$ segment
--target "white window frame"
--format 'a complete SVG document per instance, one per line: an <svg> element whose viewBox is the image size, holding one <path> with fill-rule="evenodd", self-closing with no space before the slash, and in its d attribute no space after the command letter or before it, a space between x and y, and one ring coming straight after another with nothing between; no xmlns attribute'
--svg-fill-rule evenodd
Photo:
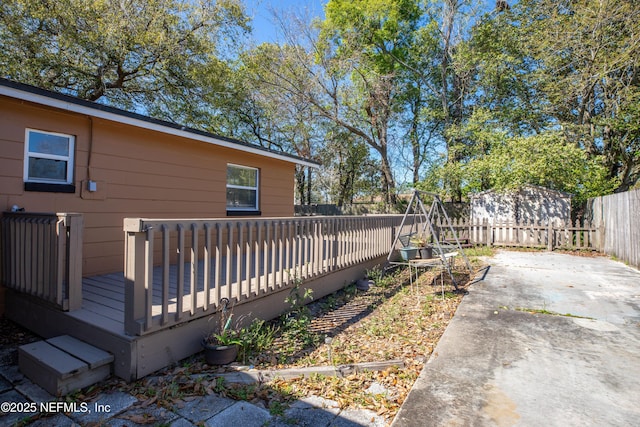
<svg viewBox="0 0 640 427"><path fill-rule="evenodd" d="M75 137L71 135L28 128L25 131L25 145L24 168L24 183L34 183L57 184L65 185L72 184L73 180L75 165L74 159L75 147ZM30 158L37 158L59 160L67 162L67 172L65 180L38 178L29 178L29 163ZM30 135L33 133L37 133L67 138L69 141L69 154L66 156L56 155L30 151Z"/></svg>
<svg viewBox="0 0 640 427"><path fill-rule="evenodd" d="M236 189L252 190L256 192L256 205L253 207L237 207L229 206L225 199L226 209L228 211L259 211L260 201L260 194L259 190L260 184L260 171L258 168L240 165L236 164L228 163L227 168L231 167L235 168L244 169L255 171L256 175L256 181L255 186L250 186L232 185L227 181L226 187L227 189L231 188Z"/></svg>

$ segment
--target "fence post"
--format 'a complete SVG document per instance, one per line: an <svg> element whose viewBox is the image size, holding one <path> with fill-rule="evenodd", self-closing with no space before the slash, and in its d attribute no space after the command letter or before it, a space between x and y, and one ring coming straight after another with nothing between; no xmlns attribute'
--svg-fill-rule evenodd
<svg viewBox="0 0 640 427"><path fill-rule="evenodd" d="M146 297L144 284L145 274L145 233L139 229L142 223L139 219L125 219L124 231L126 232L125 243L124 271L125 287L125 302L124 323L125 333L129 335L141 335L143 331L144 321L146 314L145 309Z"/></svg>
<svg viewBox="0 0 640 427"><path fill-rule="evenodd" d="M553 229L552 222L553 221L549 220L547 230L547 250L549 251L553 251Z"/></svg>
<svg viewBox="0 0 640 427"><path fill-rule="evenodd" d="M66 286L67 310L72 311L82 308L82 274L83 252L83 215L78 213L72 213L60 214L59 212L58 216L63 218L66 231L66 236L60 236L66 239L66 267L65 265L67 280Z"/></svg>

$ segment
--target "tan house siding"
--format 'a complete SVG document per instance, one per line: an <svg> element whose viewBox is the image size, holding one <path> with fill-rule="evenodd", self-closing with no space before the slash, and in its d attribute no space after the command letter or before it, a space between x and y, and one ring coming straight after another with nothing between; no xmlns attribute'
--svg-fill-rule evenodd
<svg viewBox="0 0 640 427"><path fill-rule="evenodd" d="M262 217L293 216L294 163L228 148L102 119L0 96L0 210L9 210L14 204L33 212L79 212L85 214L83 275L91 275L123 270L124 243L123 217L163 217L167 218L226 217L226 164L231 163L260 169L259 203ZM75 135L75 194L24 191L23 175L25 128ZM97 183L97 192L86 191L86 183L89 177Z"/></svg>

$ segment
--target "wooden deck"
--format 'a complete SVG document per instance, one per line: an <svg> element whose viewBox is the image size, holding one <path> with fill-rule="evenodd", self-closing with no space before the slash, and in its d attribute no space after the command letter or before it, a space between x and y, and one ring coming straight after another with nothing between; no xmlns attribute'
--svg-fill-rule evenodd
<svg viewBox="0 0 640 427"><path fill-rule="evenodd" d="M208 315L195 319L188 318L184 323L148 334L137 336L126 335L124 326L125 286L124 273L114 273L82 278L82 308L72 311L62 311L31 296L8 290L7 299L7 316L18 323L46 338L68 334L115 355L114 375L129 381L142 377L200 351L200 341L211 327ZM317 277L304 283L314 291L314 297L319 298L337 290L343 286L362 277L365 271L385 261L383 256L354 266ZM250 318L258 317L268 319L276 317L286 308L285 298L290 290L287 286L275 292L261 295L255 299L243 300L234 307L234 318ZM162 301L161 272L159 267L154 269L153 312L160 313ZM178 267L172 264L170 271L172 285L169 292L171 302L169 306L174 312L177 305L177 289L175 285ZM191 299L189 269L185 267L184 294L184 307L190 307L185 303ZM204 298L205 293L201 284L197 289L198 300ZM252 289L257 289L254 278ZM214 315L213 305L211 310Z"/></svg>
<svg viewBox="0 0 640 427"><path fill-rule="evenodd" d="M83 278L82 285L82 308L73 312L75 316L81 318L91 325L104 328L115 334L125 335L124 324L124 282L124 273L114 273L105 275Z"/></svg>
<svg viewBox="0 0 640 427"><path fill-rule="evenodd" d="M88 324L106 329L115 334L125 335L124 319L125 301L125 283L124 272L82 278L82 309L73 312L74 317L82 318ZM163 296L162 291L162 281L163 273L161 267L154 267L153 272L153 299L152 316L162 315ZM171 314L175 314L177 310L178 288L178 267L175 263L169 267L169 286L168 293L169 303L168 307ZM192 303L190 269L190 264L186 263L183 267L183 307L190 307ZM199 307L206 298L203 282L204 275L203 260L198 263L199 274L195 284L196 295ZM209 297L209 304L213 305L216 294L215 289L211 289ZM232 282L236 281L236 269L232 268L231 277ZM255 289L256 278L251 279L252 289ZM221 269L221 276L226 276L224 264ZM246 282L246 274L242 274L242 280ZM237 265L236 260L232 260L232 266ZM262 275L257 280L264 280L264 276ZM214 268L211 275L215 275Z"/></svg>
<svg viewBox="0 0 640 427"><path fill-rule="evenodd" d="M77 295L77 303L64 305L42 298L40 287L16 285L7 289L6 316L45 338L69 335L114 355L114 375L128 380L140 378L200 351L202 338L216 328L220 317L216 315L224 297L233 304L235 327L245 326L255 318L268 320L276 317L290 307L285 301L294 283L302 283L302 287L313 291L314 298L321 298L362 277L366 270L384 262L399 217L391 216L321 218L268 218L251 221L231 219L157 219L129 218L124 221L125 247L124 272L64 280L55 289L55 296ZM81 264L82 258L78 256L60 262L62 272ZM27 256L10 265L18 265L29 260ZM49 250L65 253L57 245ZM37 238L33 247L41 247Z"/></svg>

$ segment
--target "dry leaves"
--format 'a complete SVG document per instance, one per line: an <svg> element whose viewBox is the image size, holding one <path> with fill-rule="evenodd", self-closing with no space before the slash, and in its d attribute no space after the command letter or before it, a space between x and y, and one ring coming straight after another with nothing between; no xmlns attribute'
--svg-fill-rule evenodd
<svg viewBox="0 0 640 427"><path fill-rule="evenodd" d="M382 371L362 372L341 377L314 375L285 380L280 378L257 384L229 384L214 376L226 368L213 368L203 362L200 354L180 367L166 370L159 376L149 377L126 387L147 404L155 403L168 408L182 405L193 397L216 393L225 396L257 404L277 413L292 400L313 395L336 401L341 408L358 408L371 410L389 420L393 418L406 398L412 386L460 303L463 295L452 292L454 288L442 275L423 271L414 287L409 286L408 270L399 270L390 278L386 278L366 292L350 290L331 295L313 303L310 308L314 316L310 330L333 338L328 345L323 339L316 348L306 348L297 353L297 358L287 358L283 364L277 348L256 358L256 369L277 369L314 366L336 366L355 363L383 361L399 359L404 361L404 368L393 367ZM465 283L469 279L458 274L457 281Z"/></svg>

